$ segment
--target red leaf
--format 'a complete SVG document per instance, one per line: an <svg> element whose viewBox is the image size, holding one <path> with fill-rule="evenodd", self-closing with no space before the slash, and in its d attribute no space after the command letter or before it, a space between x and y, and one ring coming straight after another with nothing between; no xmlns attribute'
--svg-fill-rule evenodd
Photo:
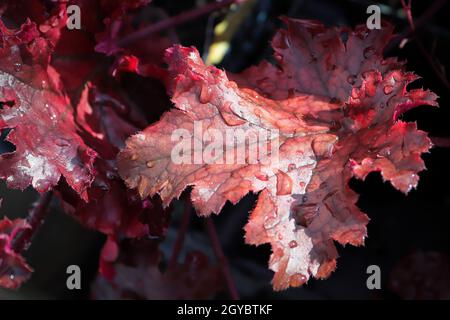
<svg viewBox="0 0 450 320"><path fill-rule="evenodd" d="M86 189L91 183L93 178L93 162L97 154L84 144L77 132L69 99L62 93L57 73L48 66L50 47L46 40L40 37L35 24L29 21L17 31L10 31L0 24L0 35L4 46L0 50L0 79L1 83L0 100L3 104L3 108L0 112L0 129L12 128L7 139L16 146L15 152L2 155L0 165L0 176L6 179L9 187L24 189L30 184L40 192L44 192L56 185L62 175L73 189L84 198ZM26 61L23 57L29 57Z"/></svg>
<svg viewBox="0 0 450 320"><path fill-rule="evenodd" d="M170 38L166 36L155 34L151 36L151 41L144 41L128 44L125 48L120 46L119 41L128 34L136 31L144 27L149 23L147 19L156 20L166 18L156 7L145 7L150 1L151 0L133 0L129 1L104 1L105 6L107 2L110 8L116 7L103 21L106 30L96 34L97 43L94 51L103 53L109 56L115 55L120 57L124 55L130 55L137 56L142 63L161 64L163 61L163 53L166 48L173 44L174 36ZM137 17L133 17L130 13L134 10L143 6L144 8L140 11L145 13L150 18L144 19ZM149 22L154 24L155 21ZM135 26L137 22L139 26Z"/></svg>
<svg viewBox="0 0 450 320"><path fill-rule="evenodd" d="M13 250L12 245L13 240L18 233L25 229L31 228L26 221L25 219L16 219L12 221L7 218L0 220L0 287L11 289L18 289L22 283L28 280L33 271L22 256Z"/></svg>
<svg viewBox="0 0 450 320"><path fill-rule="evenodd" d="M111 65L111 59L95 52L95 35L104 29L103 20L107 18L114 22L121 22L120 37L136 30L128 11L148 4L148 0L106 1L76 0L69 2L54 2L31 0L27 5L11 1L1 5L0 11L6 10L8 21L26 21L18 30L10 30L0 24L0 39L0 129L12 129L7 139L16 145L15 153L1 155L0 177L6 178L10 187L24 188L30 184L42 192L54 187L64 209L84 225L107 235L110 244L123 238L160 237L165 236L170 216L162 207L158 198L142 201L136 191L127 189L116 172L115 157L128 136L143 128L156 110L141 110L137 98L107 73ZM162 62L164 50L171 42L161 34L156 42L137 43L127 49L138 58L135 72L144 76L155 75L162 70L156 65ZM70 30L66 28L68 4L80 5L82 16L82 30ZM132 82L131 87L135 89L142 83L165 98L163 86L156 82L140 79ZM102 266L115 262L111 244L101 257ZM118 66L117 73L131 70ZM161 104L168 105L168 100L158 98ZM121 62L120 56L115 60Z"/></svg>
<svg viewBox="0 0 450 320"><path fill-rule="evenodd" d="M368 219L355 205L358 197L347 185L353 176L363 179L371 171L378 171L398 189L406 193L418 184L417 172L425 168L420 154L428 151L432 144L425 133L417 130L415 124L398 121L398 116L410 108L423 104L436 105L436 94L421 89L408 91L406 86L417 78L413 74L403 71L403 66L394 59L383 59L382 50L392 35L392 27L371 31L361 26L352 31L344 28L327 28L316 22L284 19L289 29L279 31L273 41L277 65L265 62L239 75L230 75L238 84L229 80L224 71L204 65L196 49L176 46L167 51L166 60L169 65L170 92L177 109L166 113L159 122L130 138L118 158L119 171L129 187L137 189L143 198L159 193L166 206L187 187L192 186L192 201L200 215L218 213L226 201L237 203L247 192L260 192L258 201L246 227L246 243L258 245L270 242L273 251L269 265L275 272L273 285L276 290L302 285L311 277L325 278L335 269L337 253L333 240L343 244L361 245L364 241ZM241 143L236 146L234 140L226 139L226 131L232 129L242 130L246 137L262 135L270 138L252 151L256 143ZM171 136L176 129L184 129L183 138L190 142L181 158L192 162L176 164L171 153L178 155L179 138ZM194 122L201 121L203 130L210 133L204 146L200 142L205 138ZM223 161L230 148L236 155L231 164ZM273 157L261 158L264 147L271 151ZM236 162L238 155L244 155L243 163Z"/></svg>
<svg viewBox="0 0 450 320"><path fill-rule="evenodd" d="M123 255L113 267L112 279L102 276L97 278L93 286L93 299L149 299L206 299L217 293L222 288L221 277L221 271L219 266L210 264L207 257L200 252L192 252L187 255L184 263L162 271L159 266L162 260L162 254L153 243L142 241L133 245L122 246L121 251Z"/></svg>
<svg viewBox="0 0 450 320"><path fill-rule="evenodd" d="M107 105L114 103L119 104L120 102L105 94L101 93L88 82L82 93L76 111L76 120L79 127L81 136L87 144L96 150L101 158L97 159L94 165L96 173L95 178L86 192L89 202L82 201L63 184L58 185L59 195L63 202L63 206L66 212L72 215L85 226L99 231L118 240L123 237L132 238L137 238L149 235L156 237L164 236L169 220L169 213L163 209L157 199L142 201L134 190L128 190L116 172L113 160L116 156L118 151L124 144L126 137L137 131L135 127L125 120L121 116L113 106Z"/></svg>

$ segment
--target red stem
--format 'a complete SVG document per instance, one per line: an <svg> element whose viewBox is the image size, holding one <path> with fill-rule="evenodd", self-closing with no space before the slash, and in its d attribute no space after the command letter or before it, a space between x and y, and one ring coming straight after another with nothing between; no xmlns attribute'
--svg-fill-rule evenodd
<svg viewBox="0 0 450 320"><path fill-rule="evenodd" d="M23 250L27 250L31 242L31 240L41 225L48 211L48 208L52 198L53 193L50 191L40 197L40 199L35 203L28 216L27 221L31 228L19 232L13 240L12 247L13 250L18 253L22 252Z"/></svg>
<svg viewBox="0 0 450 320"><path fill-rule="evenodd" d="M189 197L186 197L185 202L184 210L177 236L172 253L168 266L170 269L176 266L184 241L184 239L188 229L192 210L192 206Z"/></svg>
<svg viewBox="0 0 450 320"><path fill-rule="evenodd" d="M411 0L408 0L408 2L406 5L405 0L401 0L401 3L404 10L407 16L408 21L411 29L413 32L415 29L415 27L413 21L411 9Z"/></svg>
<svg viewBox="0 0 450 320"><path fill-rule="evenodd" d="M419 29L423 26L446 4L447 0L435 0L427 9L421 16L416 19L414 26L417 31ZM412 30L408 23L408 27L407 27L393 39L386 49L386 53L393 49L396 44L403 39L407 38L412 34Z"/></svg>
<svg viewBox="0 0 450 320"><path fill-rule="evenodd" d="M165 19L128 35L122 39L118 41L118 47L124 47L134 42L142 39L147 37L152 34L163 31L163 30L180 25L189 21L196 19L227 6L237 2L241 2L243 0L222 0L224 1L210 3L199 8L194 9L186 12L180 13L179 15Z"/></svg>
<svg viewBox="0 0 450 320"><path fill-rule="evenodd" d="M227 285L230 296L232 300L239 300L239 295L233 278L230 269L228 260L223 251L220 242L215 226L211 218L207 218L205 222L206 228L211 241L211 244L215 254L221 266Z"/></svg>
<svg viewBox="0 0 450 320"><path fill-rule="evenodd" d="M428 52L425 48L420 40L417 36L415 32L416 28L412 15L411 6L411 0L408 0L408 2L406 5L405 0L401 0L402 6L407 16L407 19L414 36L414 38L421 52L425 57L439 79L444 85L446 88L450 89L450 83L440 69L436 62L433 58ZM443 1L444 4L447 1Z"/></svg>

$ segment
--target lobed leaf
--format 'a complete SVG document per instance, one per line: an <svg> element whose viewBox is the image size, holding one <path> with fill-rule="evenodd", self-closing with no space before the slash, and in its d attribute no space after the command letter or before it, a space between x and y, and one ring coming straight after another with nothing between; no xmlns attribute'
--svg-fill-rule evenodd
<svg viewBox="0 0 450 320"><path fill-rule="evenodd" d="M128 139L126 147L118 156L119 172L129 187L137 189L142 198L159 194L166 206L186 188L192 186L191 201L201 216L219 212L227 200L235 204L249 192L259 193L259 198L245 228L247 243L257 245L271 243L272 251L269 267L275 272L273 286L278 290L301 285L311 277L326 278L335 269L337 253L334 243L363 245L369 218L356 207L357 194L349 188L348 181L353 177L364 179L370 171L377 171L396 188L406 193L418 184L418 172L425 168L421 155L430 149L431 143L426 134L418 130L415 123L404 123L397 118L404 112L419 105L436 105L436 95L424 89L408 90L407 85L418 77L406 71L396 59L382 57L383 48L392 36L392 26L384 25L382 30L368 30L363 25L351 30L347 28L325 28L321 23L283 18L288 28L278 32L273 39L276 64L265 62L238 75L228 75L223 71L204 64L195 49L175 46L166 52L166 61L169 66L169 91L176 108L164 114L160 121ZM267 136L263 144L224 138L230 130L239 130L246 136ZM182 149L181 157L187 161L180 163L173 159L180 137L174 139L173 132L182 129L182 138L190 141L188 150ZM245 160L241 163L224 161L228 150L232 150L232 160L243 154ZM200 133L196 125L199 121L207 134ZM262 150L270 150L269 157L261 157ZM208 141L206 146L198 141Z"/></svg>

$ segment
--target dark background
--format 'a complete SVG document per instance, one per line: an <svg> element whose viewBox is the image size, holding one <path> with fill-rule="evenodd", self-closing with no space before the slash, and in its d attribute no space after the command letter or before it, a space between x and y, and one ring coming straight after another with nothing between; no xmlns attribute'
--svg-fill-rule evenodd
<svg viewBox="0 0 450 320"><path fill-rule="evenodd" d="M366 181L352 181L351 186L361 195L358 205L371 219L365 247L338 247L340 256L336 270L328 280L311 280L304 287L273 293L270 283L272 272L266 267L270 251L268 246L256 247L244 245L243 229L256 197L250 194L234 207L227 204L220 216L214 218L223 247L230 262L241 298L308 299L349 299L450 298L450 265L448 261L450 253L450 148L436 147L424 157L428 170L420 173L420 185L407 196L397 191L388 183L383 183L379 174L370 174ZM59 210L56 201L52 206L52 211L25 256L35 271L31 280L18 293L0 289L0 299L15 298L88 298L90 285L97 272L99 252L105 239L102 235L85 229ZM348 1L300 0L259 0L233 37L230 50L220 66L235 73L272 55L269 42L276 29L282 26L278 18L281 14L296 18L317 19L328 25L354 26L367 20L366 7L371 4L383 4L382 18L395 24L397 33L408 32L408 23L401 9L400 1L382 1L377 3L361 0ZM420 129L429 132L431 137L450 137L450 88L440 78L418 46L416 40L421 42L433 62L444 69L450 67L450 8L448 2L424 22L416 32L416 39L410 34L408 43L400 50L398 42L388 48L386 55L399 57L407 62L407 68L422 76L413 86L422 86L435 92L439 97L440 108L419 107L402 116L404 120L417 121ZM182 45L195 45L201 52L211 35L213 22L224 15L218 14L187 23L176 29ZM1 182L0 197L4 199L1 212L11 217L24 216L37 195L31 189L24 192L7 190ZM184 249L200 249L212 255L208 239L199 218L193 217ZM72 293L66 289L66 267L71 264L79 264L83 271L83 289ZM152 4L164 9L170 17L200 5L201 1L156 1ZM373 264L379 265L382 273L382 289L369 291L366 286L366 268ZM161 248L169 255L179 220L179 212L175 210L167 239ZM433 5L433 1L412 1L415 20ZM394 271L395 267L412 253L417 259L405 261L406 266ZM392 281L400 281L400 290L392 289ZM228 298L225 291L219 297ZM2 144L3 152L7 146Z"/></svg>

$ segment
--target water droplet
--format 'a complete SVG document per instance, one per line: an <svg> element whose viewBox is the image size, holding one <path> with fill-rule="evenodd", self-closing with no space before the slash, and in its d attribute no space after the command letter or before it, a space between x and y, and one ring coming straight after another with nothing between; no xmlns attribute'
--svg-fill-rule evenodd
<svg viewBox="0 0 450 320"><path fill-rule="evenodd" d="M18 72L21 70L22 66L22 64L20 63L15 63L14 65L14 69L17 73Z"/></svg>
<svg viewBox="0 0 450 320"><path fill-rule="evenodd" d="M374 47L370 46L366 48L365 48L363 52L363 54L365 58L369 58L375 54L375 52L376 52Z"/></svg>
<svg viewBox="0 0 450 320"><path fill-rule="evenodd" d="M277 191L277 195L286 195L291 194L292 190L292 186L293 182L291 178L288 174L284 172L279 170L277 174L276 173L277 181L276 187Z"/></svg>
<svg viewBox="0 0 450 320"><path fill-rule="evenodd" d="M154 167L155 164L154 161L148 161L147 163L146 161L146 165L149 169L150 168Z"/></svg>
<svg viewBox="0 0 450 320"><path fill-rule="evenodd" d="M387 95L391 93L392 93L393 90L393 86L389 85L387 85L383 88L383 92Z"/></svg>
<svg viewBox="0 0 450 320"><path fill-rule="evenodd" d="M294 240L293 240L289 242L289 246L290 248L294 248L298 246L298 243Z"/></svg>
<svg viewBox="0 0 450 320"><path fill-rule="evenodd" d="M316 155L316 157L320 157L329 158L333 154L334 146L337 140L337 137L332 135L321 135L323 136L319 136L313 140L311 146L313 150Z"/></svg>
<svg viewBox="0 0 450 320"><path fill-rule="evenodd" d="M305 283L307 279L304 275L300 274L296 274L291 277L291 281L290 282L292 286L296 287L301 285Z"/></svg>
<svg viewBox="0 0 450 320"><path fill-rule="evenodd" d="M274 53L274 55L273 55L276 61L281 62L283 61L283 57L282 55L278 53Z"/></svg>
<svg viewBox="0 0 450 320"><path fill-rule="evenodd" d="M15 279L15 275L14 274L10 274L9 278L11 279L9 280L14 280Z"/></svg>
<svg viewBox="0 0 450 320"><path fill-rule="evenodd" d="M259 172L255 174L255 177L259 180L264 181L268 181L268 176L266 174Z"/></svg>
<svg viewBox="0 0 450 320"><path fill-rule="evenodd" d="M347 78L347 82L352 85L356 83L356 79L357 79L356 75L349 75Z"/></svg>
<svg viewBox="0 0 450 320"><path fill-rule="evenodd" d="M138 155L134 154L131 155L131 160L134 161L136 161L138 159Z"/></svg>
<svg viewBox="0 0 450 320"><path fill-rule="evenodd" d="M70 142L68 140L60 138L59 138L55 140L55 144L60 147L66 147L70 146Z"/></svg>
<svg viewBox="0 0 450 320"><path fill-rule="evenodd" d="M109 191L109 187L108 186L105 182L101 181L99 181L95 180L93 184L93 186L97 187L104 191Z"/></svg>
<svg viewBox="0 0 450 320"><path fill-rule="evenodd" d="M389 147L382 149L377 155L377 157L381 158L385 157L389 157L391 154L391 149Z"/></svg>
<svg viewBox="0 0 450 320"><path fill-rule="evenodd" d="M274 228L277 224L278 225L280 221L278 217L274 216L270 217L266 217L264 223L264 227L266 230Z"/></svg>
<svg viewBox="0 0 450 320"><path fill-rule="evenodd" d="M206 104L209 102L210 102L212 94L212 90L209 86L205 85L203 85L200 92L199 100L202 104Z"/></svg>
<svg viewBox="0 0 450 320"><path fill-rule="evenodd" d="M46 81L44 80L42 80L41 83L41 88L43 89L47 89L48 85Z"/></svg>
<svg viewBox="0 0 450 320"><path fill-rule="evenodd" d="M112 180L116 178L116 176L113 172L109 171L107 171L106 174L107 179Z"/></svg>

